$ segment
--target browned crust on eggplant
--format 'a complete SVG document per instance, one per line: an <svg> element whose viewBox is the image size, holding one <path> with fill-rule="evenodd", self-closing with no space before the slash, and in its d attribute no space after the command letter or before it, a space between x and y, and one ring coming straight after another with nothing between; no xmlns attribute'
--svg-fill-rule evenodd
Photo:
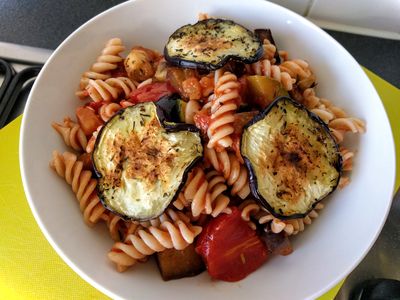
<svg viewBox="0 0 400 300"><path fill-rule="evenodd" d="M328 194L314 202L308 211L304 213L299 213L288 216L282 214L275 210L269 203L260 193L258 189L258 180L251 162L242 152L242 155L246 166L249 172L249 180L251 192L260 204L276 217L284 220L291 219L302 218L312 211L317 204L322 200L335 191L339 183L342 169L342 160L337 142L334 143L337 154L337 159L334 167L338 173L337 181L335 183L332 189ZM300 104L288 97L283 96L276 99L263 111L257 115L248 123L244 127L244 131L259 121L263 120L272 109L281 101L288 101L296 107L307 112L308 116L314 121L318 123L333 142L334 139L330 132L329 128L323 120ZM297 159L288 157L289 160L292 159L295 165ZM243 146L243 139L241 139L241 150Z"/></svg>

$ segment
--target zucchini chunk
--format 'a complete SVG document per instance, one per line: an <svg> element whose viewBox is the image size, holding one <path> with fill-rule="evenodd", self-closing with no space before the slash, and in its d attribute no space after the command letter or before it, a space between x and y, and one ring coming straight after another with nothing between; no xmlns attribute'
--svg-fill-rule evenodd
<svg viewBox="0 0 400 300"><path fill-rule="evenodd" d="M275 80L275 79L260 75L252 75L246 77L249 98L249 102L262 110L266 108L270 104L279 96L288 96L288 94L279 81Z"/></svg>
<svg viewBox="0 0 400 300"><path fill-rule="evenodd" d="M341 156L338 147L327 126L321 119L309 111L302 105L287 97L279 97L270 106L251 120L244 128L241 143L241 152L249 172L250 187L253 194L262 206L275 216L282 219L288 219L304 217L309 213L318 202L334 191L339 182L342 165Z"/></svg>
<svg viewBox="0 0 400 300"><path fill-rule="evenodd" d="M261 58L263 54L262 42L250 31L242 26L230 20L214 19L208 19L200 21L193 25L189 24L177 29L170 37L164 49L164 55L166 60L171 64L186 68L195 68L204 69L210 71L218 69L225 65L228 61L232 59L240 61L244 63L251 63L255 62Z"/></svg>
<svg viewBox="0 0 400 300"><path fill-rule="evenodd" d="M106 208L127 220L146 220L154 218L162 214L170 202L174 200L185 182L188 173L194 164L202 155L203 151L199 131L194 126L185 124L176 124L166 120L161 109L154 102L145 102L123 109L106 123L98 135L93 153L93 162L98 181L97 190L99 197Z"/></svg>

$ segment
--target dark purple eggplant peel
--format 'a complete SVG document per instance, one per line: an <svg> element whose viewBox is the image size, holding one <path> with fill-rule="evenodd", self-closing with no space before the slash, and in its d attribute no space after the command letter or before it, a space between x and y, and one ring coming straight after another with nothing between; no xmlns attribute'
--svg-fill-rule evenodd
<svg viewBox="0 0 400 300"><path fill-rule="evenodd" d="M249 172L250 187L253 194L260 204L276 217L282 219L289 219L305 217L313 208L316 204L335 190L339 182L342 166L342 159L337 145L330 133L328 126L317 116L309 111L302 105L287 97L279 97L262 112L253 118L244 128L241 141L241 152Z"/></svg>
<svg viewBox="0 0 400 300"><path fill-rule="evenodd" d="M276 51L274 55L275 61L276 59L276 63L278 66L281 62L281 59L279 55L279 51L277 46L273 38L272 33L270 29L255 29L254 32L261 42L262 44L265 39L267 39L272 44L276 47Z"/></svg>
<svg viewBox="0 0 400 300"><path fill-rule="evenodd" d="M149 220L162 214L166 208L177 196L185 183L188 173L197 161L202 157L203 151L199 130L193 125L171 122L165 118L165 113L156 103L148 102L129 107L120 111L105 124L98 135L92 157L95 172L98 178L97 191L102 204L109 210L127 220Z"/></svg>
<svg viewBox="0 0 400 300"><path fill-rule="evenodd" d="M219 69L231 60L239 61L247 64L254 63L262 57L263 53L262 43L253 33L244 27L230 20L214 19L207 19L194 24L190 24L183 26L178 29L170 36L164 49L164 54L166 61L173 65L185 68L193 68L202 69L210 71Z"/></svg>

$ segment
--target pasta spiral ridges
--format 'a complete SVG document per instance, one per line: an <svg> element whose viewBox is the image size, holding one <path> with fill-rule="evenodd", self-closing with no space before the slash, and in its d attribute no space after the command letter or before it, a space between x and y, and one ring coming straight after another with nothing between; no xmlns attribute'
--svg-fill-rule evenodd
<svg viewBox="0 0 400 300"><path fill-rule="evenodd" d="M344 147L340 147L340 151L342 158L342 170L345 171L351 171L352 169L354 153L348 149Z"/></svg>
<svg viewBox="0 0 400 300"><path fill-rule="evenodd" d="M264 39L263 42L263 51L264 49L263 59L265 59L269 60L273 63L275 63L275 54L277 50L276 46L269 41L268 39Z"/></svg>
<svg viewBox="0 0 400 300"><path fill-rule="evenodd" d="M165 219L160 221L161 223L157 226L150 225L149 227L138 227L136 231L126 237L124 243L120 242L115 243L108 255L110 260L117 264L118 271L123 271L137 262L137 260L141 260L150 255L156 252L160 252L172 248L179 250L186 248L189 244L193 243L194 239L203 229L199 226L193 226L178 214L171 209L168 209L164 215Z"/></svg>
<svg viewBox="0 0 400 300"><path fill-rule="evenodd" d="M92 178L92 172L88 170L83 170L83 162L78 160L76 155L69 152L65 152L62 154L56 151L53 152L53 157L50 163L51 168L53 168L60 177L64 178L67 183L71 186L79 202L81 211L83 212L85 222L89 225L92 226L104 217L105 209L103 205L101 204L96 192L97 181Z"/></svg>
<svg viewBox="0 0 400 300"><path fill-rule="evenodd" d="M103 126L104 125L101 125L93 132L91 138L89 140L85 149L87 153L92 153L94 149L95 144L97 136Z"/></svg>
<svg viewBox="0 0 400 300"><path fill-rule="evenodd" d="M271 61L268 59L264 59L251 64L251 70L253 74L258 75L263 75L276 80L276 81L280 82L285 90L290 91L293 89L293 84L297 81L291 77L287 72L281 70L279 66L271 64Z"/></svg>
<svg viewBox="0 0 400 300"><path fill-rule="evenodd" d="M313 75L312 71L311 71L307 62L303 60L299 59L295 59L293 60L288 60L279 65L279 68L284 72L288 73L292 78L296 79L296 82L302 80L303 80Z"/></svg>
<svg viewBox="0 0 400 300"><path fill-rule="evenodd" d="M87 139L84 133L79 124L75 123L68 117L64 119L63 124L61 124L54 122L52 123L52 127L58 132L63 139L66 145L72 148L77 151L81 151L86 149L87 144Z"/></svg>
<svg viewBox="0 0 400 300"><path fill-rule="evenodd" d="M229 213L232 211L228 207L230 202L230 198L223 194L222 194L227 188L224 177L220 175L217 171L213 170L206 173L206 178L208 181L208 191L210 196L207 200L205 208L205 214L211 214L211 216L215 217L222 213Z"/></svg>
<svg viewBox="0 0 400 300"><path fill-rule="evenodd" d="M204 156L207 162L211 164L216 171L220 172L227 181L228 186L232 186L231 193L233 195L238 195L241 199L245 199L250 193L250 190L248 178L248 172L245 166L240 163L236 156L232 153L228 153L227 151L217 152L213 149L204 148Z"/></svg>
<svg viewBox="0 0 400 300"><path fill-rule="evenodd" d="M105 221L110 234L111 238L116 241L120 241L121 239L121 233L126 230L127 224L122 218L117 215L112 213L113 212L105 212L107 213L103 214L102 219Z"/></svg>
<svg viewBox="0 0 400 300"><path fill-rule="evenodd" d="M80 91L76 92L79 97L84 97L87 95L82 92L86 87L89 83L89 79L99 79L103 80L107 79L111 77L109 72L117 68L119 63L121 63L123 59L119 54L125 50L125 48L122 44L121 39L117 38L113 38L108 41L105 46L97 60L91 67L90 70L85 72L82 76L80 82Z"/></svg>
<svg viewBox="0 0 400 300"><path fill-rule="evenodd" d="M98 113L102 120L106 122L112 117L120 110L122 109L122 106L117 103L112 103L114 102L108 103L106 102L100 107Z"/></svg>
<svg viewBox="0 0 400 300"><path fill-rule="evenodd" d="M344 147L340 147L340 151L342 158L342 168L343 172L347 172L352 170L353 166L353 162L354 152L353 152L348 149ZM345 175L342 174L342 175L339 182L339 188L343 188L350 183L350 179L349 176Z"/></svg>
<svg viewBox="0 0 400 300"><path fill-rule="evenodd" d="M308 63L306 61L299 59L292 60L285 60L279 67L281 71L286 73L293 79L296 84L297 88L303 91L308 88L315 86L316 82L316 78L315 76L309 67Z"/></svg>
<svg viewBox="0 0 400 300"><path fill-rule="evenodd" d="M214 170L211 171L206 174L201 168L195 168L190 174L183 192L179 195L178 199L174 201L173 205L179 209L183 209L183 207L191 206L191 213L195 218L201 214L209 214L215 217L222 213L230 213L228 206L231 199L222 193L228 189L225 183L225 179L219 173Z"/></svg>
<svg viewBox="0 0 400 300"><path fill-rule="evenodd" d="M211 114L211 121L207 133L210 139L207 146L209 148L214 148L218 147L223 149L232 146L232 139L230 135L234 132L233 121L234 123L234 114L237 108L237 103L240 103L239 87L240 85L235 75L229 72L225 72L222 76L214 76L217 79L214 91L214 97L212 97ZM216 73L221 73L221 70L217 70Z"/></svg>
<svg viewBox="0 0 400 300"><path fill-rule="evenodd" d="M269 224L270 230L274 233L279 233L283 231L287 235L295 235L305 230L305 225L310 225L312 222L312 220L318 217L318 210L320 210L324 207L322 203L318 203L316 206L306 217L302 218L287 220L281 220L275 217L267 211L261 207L253 200L247 200L243 202L239 207L242 211L242 219L250 223L248 225L254 229L257 227L251 220L251 218L255 219L260 225Z"/></svg>
<svg viewBox="0 0 400 300"><path fill-rule="evenodd" d="M316 97L314 88L307 88L303 93L303 104L314 113L318 115L325 123L327 123L334 137L338 143L342 142L344 138L344 134L347 132L358 133L365 133L365 123L361 120L357 118L353 117L349 117L342 109L333 105L329 100L322 98Z"/></svg>
<svg viewBox="0 0 400 300"><path fill-rule="evenodd" d="M86 88L89 96L92 100L96 102L105 101L110 102L108 101L113 101L118 99L122 92L124 98L129 97L129 94L136 89L135 85L129 78L125 77L118 77L116 78L111 78L104 80L99 79L95 80L90 80Z"/></svg>

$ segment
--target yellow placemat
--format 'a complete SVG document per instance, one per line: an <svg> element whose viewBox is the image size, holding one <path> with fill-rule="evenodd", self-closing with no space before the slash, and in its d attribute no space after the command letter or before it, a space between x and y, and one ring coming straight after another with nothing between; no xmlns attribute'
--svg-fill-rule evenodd
<svg viewBox="0 0 400 300"><path fill-rule="evenodd" d="M0 239L0 299L109 299L107 297L88 284L63 262L44 237L34 219L26 200L23 189L19 170L18 151L18 145L21 116L6 127L0 130L0 164L1 168L0 177L0 226L1 230ZM400 92L399 90L372 73L366 70L367 74L375 86L388 112L397 146L396 151L397 157L400 158ZM323 300L333 299L342 284L340 284L318 299ZM396 181L396 190L400 184L400 159L397 162L398 175Z"/></svg>

